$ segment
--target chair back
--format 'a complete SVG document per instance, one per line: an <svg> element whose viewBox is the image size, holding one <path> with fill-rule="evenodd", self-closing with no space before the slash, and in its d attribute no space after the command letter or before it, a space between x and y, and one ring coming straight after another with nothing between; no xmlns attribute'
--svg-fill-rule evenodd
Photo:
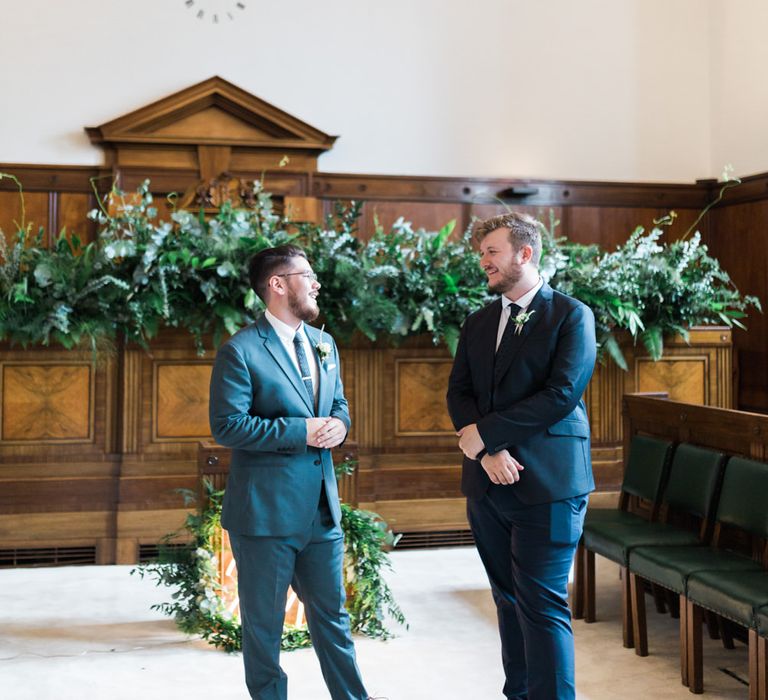
<svg viewBox="0 0 768 700"><path fill-rule="evenodd" d="M669 476L663 499L667 506L674 510L696 516L704 520L710 520L715 504L715 498L727 457L724 453L686 443L680 443L676 448L670 467Z"/></svg>
<svg viewBox="0 0 768 700"><path fill-rule="evenodd" d="M717 521L719 525L728 525L745 531L762 539L768 538L768 463L762 462L741 457L732 457L726 464L717 510Z"/></svg>
<svg viewBox="0 0 768 700"><path fill-rule="evenodd" d="M646 436L634 435L631 440L622 486L623 493L653 502L657 502L660 498L661 490L668 468L673 446L671 441Z"/></svg>

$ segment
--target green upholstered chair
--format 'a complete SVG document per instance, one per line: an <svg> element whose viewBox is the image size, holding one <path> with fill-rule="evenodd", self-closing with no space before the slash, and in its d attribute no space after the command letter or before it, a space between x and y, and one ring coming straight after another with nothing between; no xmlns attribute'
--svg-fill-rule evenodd
<svg viewBox="0 0 768 700"><path fill-rule="evenodd" d="M646 546L635 548L630 552L629 567L633 586L637 586L637 578L644 578L680 595L681 671L683 682L693 692L702 692L701 628L702 608L688 600L691 580L695 576L699 582L694 591L703 598L707 582L722 580L721 597L712 592L707 594L706 600L713 605L717 599L725 612L724 595L729 590L731 594L731 606L729 610L733 619L741 616L739 598L759 589L758 580L764 575L761 564L750 557L724 547L723 533L735 530L764 540L768 535L768 464L734 456L727 463L717 506L717 512L712 546ZM633 598L633 622L638 626L645 626L643 605L635 607ZM726 581L753 581L742 588L735 584L728 588ZM750 608L750 617L755 604L763 602L755 600Z"/></svg>
<svg viewBox="0 0 768 700"><path fill-rule="evenodd" d="M750 655L752 670L749 676L757 678L756 667L757 625L756 610L768 604L768 571L764 569L751 572L735 570L702 570L691 573L687 581L686 596L688 627L688 654L690 688L695 692L702 687L701 610L708 610L750 630L754 646ZM768 564L765 547L768 537L768 463L736 457L729 463L724 482L719 509L733 511L729 523L755 540L750 542L750 548L757 556L743 558L750 564L759 566ZM720 537L722 533L719 529L715 536ZM756 698L757 689L753 693Z"/></svg>
<svg viewBox="0 0 768 700"><path fill-rule="evenodd" d="M589 509L586 515L583 534L576 553L576 572L573 591L574 617L590 622L595 621L595 554L599 554L617 562L624 570L627 562L622 547L610 535L614 532L633 532L646 527L658 517L661 491L666 477L673 449L672 441L643 436L634 436L631 440L617 509ZM629 615L624 614L624 646L631 647L634 642ZM629 610L629 598L628 577L623 569L621 578L624 584L624 611ZM646 505L646 516L630 512L642 502Z"/></svg>
<svg viewBox="0 0 768 700"><path fill-rule="evenodd" d="M681 442L675 450L662 500L661 522L618 522L607 525L602 522L595 523L585 535L585 547L618 563L629 584L629 596L624 595L624 620L631 620L632 645L638 655L647 656L647 633L644 614L637 620L634 615L635 609L644 608L643 587L639 580L627 574L630 552L636 547L661 546L704 546L710 527L715 495L721 479L726 456L722 453Z"/></svg>

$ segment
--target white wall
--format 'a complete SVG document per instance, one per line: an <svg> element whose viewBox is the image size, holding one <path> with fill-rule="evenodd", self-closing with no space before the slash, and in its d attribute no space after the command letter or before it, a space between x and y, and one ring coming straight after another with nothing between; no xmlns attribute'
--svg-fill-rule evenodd
<svg viewBox="0 0 768 700"><path fill-rule="evenodd" d="M750 150L731 121L732 112L742 114L751 94L731 88L730 75L738 62L729 52L747 24L749 44L759 44L765 21L750 25L754 13L765 19L762 0L744 1L749 8L725 11L725 0L451 0L246 0L246 10L217 25L197 19L181 0L0 0L0 162L101 164L101 152L89 144L82 127L95 126L216 74L340 139L319 163L323 171L468 176L505 176L615 180L689 181L719 173L725 153L741 173L739 158ZM227 10L236 0L194 0L198 6ZM723 36L710 29L710 13L728 19ZM739 92L734 109L722 107L720 94ZM768 158L755 153L753 170L768 170Z"/></svg>
<svg viewBox="0 0 768 700"><path fill-rule="evenodd" d="M765 75L768 64L768 4L763 0L715 0L712 9L712 37L710 55L711 74L712 162L715 169L728 163L733 164L736 174L745 175L768 171L768 80Z"/></svg>

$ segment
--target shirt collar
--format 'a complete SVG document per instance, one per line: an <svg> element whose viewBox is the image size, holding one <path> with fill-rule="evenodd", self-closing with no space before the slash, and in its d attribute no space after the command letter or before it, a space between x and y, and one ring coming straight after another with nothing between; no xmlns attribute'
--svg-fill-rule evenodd
<svg viewBox="0 0 768 700"><path fill-rule="evenodd" d="M531 303L533 299L543 285L543 280L540 276L537 284L531 289L518 299L513 302L505 295L501 296L503 310L506 310L511 304L515 303L520 307L521 311L525 311Z"/></svg>
<svg viewBox="0 0 768 700"><path fill-rule="evenodd" d="M299 327L295 328L279 319L267 309L265 312L265 317L276 332L281 341L285 342L292 343L297 332L301 332L302 336L306 335L304 328L304 322L300 323Z"/></svg>

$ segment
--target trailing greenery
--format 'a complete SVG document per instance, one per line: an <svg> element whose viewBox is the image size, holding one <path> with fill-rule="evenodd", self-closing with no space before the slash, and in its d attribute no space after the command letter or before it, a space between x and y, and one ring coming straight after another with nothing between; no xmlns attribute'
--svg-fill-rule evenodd
<svg viewBox="0 0 768 700"><path fill-rule="evenodd" d="M672 224L677 214L672 213L655 222L654 229L647 233L643 227L637 227L626 243L609 253L604 253L595 245L585 246L554 238L554 228L559 222L550 219L550 228L542 231L548 258L542 266L542 273L549 275L553 287L582 301L592 308L595 314L598 343L601 354L607 354L626 371L627 365L617 339L618 332L628 331L634 340L642 342L653 360L658 360L663 355L663 336L680 334L687 342L689 326L715 324L745 328L742 321L751 305L761 311L760 300L753 296L742 296L716 260L710 256L698 232L688 239L684 237L669 244L661 243L663 227Z"/></svg>
<svg viewBox="0 0 768 700"><path fill-rule="evenodd" d="M223 491L215 491L209 481L204 481L207 505L198 513L189 514L182 532L173 533L164 538L158 561L141 565L131 572L174 589L171 601L157 604L151 607L173 618L180 630L188 634L200 636L212 645L230 652L240 650L242 645L242 633L239 618L226 609L217 575L217 553L220 549L220 522ZM385 623L387 616L397 623L407 627L404 616L382 576L382 571L392 567L386 549L396 541L376 513L356 509L342 502L342 527L345 543L344 582L352 631L374 638L389 639L392 635ZM287 651L312 645L308 629L285 624L280 647ZM189 547L173 546L173 542L185 534L192 542ZM188 505L194 501L196 495L186 490L185 495ZM352 466L347 464L336 473L347 473Z"/></svg>
<svg viewBox="0 0 768 700"><path fill-rule="evenodd" d="M464 317L491 299L469 231L455 238L453 221L435 233L415 228L401 218L387 231L376 221L373 236L366 243L356 236L361 204L337 204L323 225L293 224L275 212L270 194L254 181L252 206L236 209L226 203L212 218L172 206L168 221L161 218L146 182L130 196L114 189L110 196L110 213L101 207L90 214L99 227L98 239L86 245L64 231L50 250L44 247L42 230L34 237L22 214L14 244L8 247L0 234L0 339L24 345L37 343L102 348L119 336L146 346L163 326L188 329L202 354L204 336L211 333L215 342L253 321L262 304L247 284L247 261L255 251L292 240L305 248L322 285L321 305L326 328L344 342L358 332L372 341L398 342L411 335L430 333L435 344L445 343L453 352ZM662 356L664 334L686 334L689 326L712 323L741 327L749 307L761 308L756 297L742 296L696 234L671 243L663 243L663 227L673 221L674 211L647 232L639 226L624 244L611 253L556 237L557 222L552 215L541 227L543 239L542 274L552 286L585 302L595 311L600 352L626 367L616 335L625 332L644 344L654 360ZM738 180L727 179L714 203Z"/></svg>

